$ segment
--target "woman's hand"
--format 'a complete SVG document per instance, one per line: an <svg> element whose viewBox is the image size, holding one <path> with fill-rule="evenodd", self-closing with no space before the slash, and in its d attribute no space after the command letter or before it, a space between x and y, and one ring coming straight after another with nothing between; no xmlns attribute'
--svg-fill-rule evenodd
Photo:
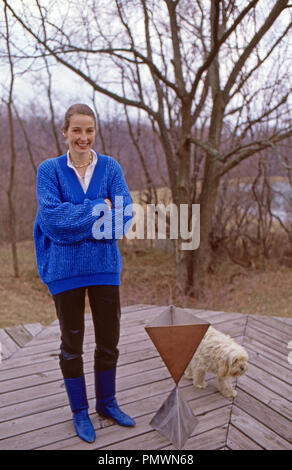
<svg viewBox="0 0 292 470"><path fill-rule="evenodd" d="M111 210L112 208L112 203L110 199L104 199L104 200L108 205Z"/></svg>

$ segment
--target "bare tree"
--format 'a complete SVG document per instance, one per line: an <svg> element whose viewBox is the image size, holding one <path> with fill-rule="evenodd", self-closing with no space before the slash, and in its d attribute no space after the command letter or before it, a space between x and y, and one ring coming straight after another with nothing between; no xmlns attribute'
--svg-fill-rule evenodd
<svg viewBox="0 0 292 470"><path fill-rule="evenodd" d="M272 206L269 207L269 212L272 217L277 220L287 236L289 245L287 251L291 254L292 242L292 159L290 155L291 149L291 139L289 139L285 147L281 149L277 149L277 155L285 175L287 179L287 185L290 189L290 191L282 191L275 188L271 188L271 191L275 200L275 197L279 197L283 208L283 212L285 213L285 217L282 217L277 214Z"/></svg>
<svg viewBox="0 0 292 470"><path fill-rule="evenodd" d="M23 133L24 139L26 144L26 148L29 158L31 164L34 172L36 176L37 170L37 164L36 164L34 155L31 143L31 140L26 129L24 121L19 114L19 113L16 107L14 105L14 111L21 128Z"/></svg>
<svg viewBox="0 0 292 470"><path fill-rule="evenodd" d="M16 234L16 220L14 202L15 173L16 159L15 137L14 128L13 105L13 96L15 76L13 60L11 55L10 42L10 28L9 19L7 13L7 6L4 4L5 31L4 35L6 46L9 65L10 81L7 100L3 99L7 107L10 139L10 164L8 188L3 188L7 194L9 217L8 216L9 224L9 230L12 253L14 276L18 278L19 276L19 266L17 253Z"/></svg>
<svg viewBox="0 0 292 470"><path fill-rule="evenodd" d="M211 254L210 239L219 185L222 177L235 167L261 150L275 145L292 135L291 122L285 121L291 84L288 79L289 63L287 51L291 26L291 16L288 0L252 0L243 4L234 0L190 1L184 0L147 0L104 2L71 0L69 9L56 0L49 6L39 8L41 1L37 0L38 15L27 16L31 2L4 1L11 13L35 42L43 55L49 55L89 84L96 91L129 108L136 109L148 117L159 136L167 164L169 181L173 200L176 205L199 202L201 211L201 241L199 249L192 251L181 251L182 238L177 242L177 280L197 296L203 291L204 273L209 266ZM197 157L203 153L201 191L197 191L194 175L198 168ZM205 130L199 138L197 130L205 126ZM36 55L29 49L27 55ZM25 11L21 10L21 4L25 4Z"/></svg>

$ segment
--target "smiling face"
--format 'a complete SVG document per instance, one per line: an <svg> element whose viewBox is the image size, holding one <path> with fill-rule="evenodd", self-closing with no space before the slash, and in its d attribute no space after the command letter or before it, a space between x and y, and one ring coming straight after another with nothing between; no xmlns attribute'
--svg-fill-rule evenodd
<svg viewBox="0 0 292 470"><path fill-rule="evenodd" d="M64 131L64 136L68 139L69 151L72 159L78 161L82 161L87 158L94 143L96 132L95 122L93 117L87 115L75 113L70 118L68 129Z"/></svg>

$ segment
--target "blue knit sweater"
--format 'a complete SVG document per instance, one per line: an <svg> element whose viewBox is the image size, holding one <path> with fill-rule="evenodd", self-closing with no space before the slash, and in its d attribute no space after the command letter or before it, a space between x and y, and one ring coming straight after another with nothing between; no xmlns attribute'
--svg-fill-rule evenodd
<svg viewBox="0 0 292 470"><path fill-rule="evenodd" d="M67 166L67 154L46 160L39 165L37 175L37 193L38 209L34 225L34 237L37 266L40 278L48 287L51 294L55 294L78 287L92 285L119 285L122 266L117 240L123 236L131 225L132 213L132 200L121 167L117 161L108 156L98 154L98 160L86 193L85 194L73 169ZM111 210L103 199L109 198L113 205Z"/></svg>

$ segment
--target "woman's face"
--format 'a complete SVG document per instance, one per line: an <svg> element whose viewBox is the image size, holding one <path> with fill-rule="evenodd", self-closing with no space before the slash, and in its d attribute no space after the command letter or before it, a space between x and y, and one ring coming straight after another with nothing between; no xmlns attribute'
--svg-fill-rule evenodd
<svg viewBox="0 0 292 470"><path fill-rule="evenodd" d="M87 115L79 114L73 114L70 119L68 130L63 132L68 141L69 149L70 153L77 156L81 159L88 154L94 143L96 134L95 122L93 117Z"/></svg>

